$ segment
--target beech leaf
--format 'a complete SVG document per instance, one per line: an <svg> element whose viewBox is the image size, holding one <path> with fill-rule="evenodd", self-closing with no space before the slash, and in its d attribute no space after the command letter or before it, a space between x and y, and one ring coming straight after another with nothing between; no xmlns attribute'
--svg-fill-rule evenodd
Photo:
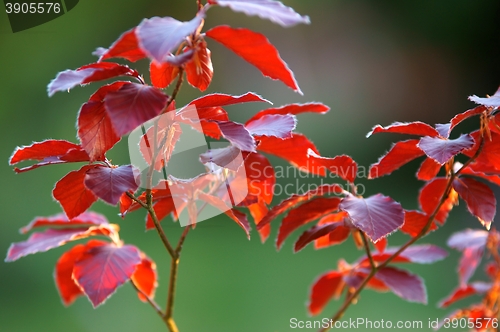
<svg viewBox="0 0 500 332"><path fill-rule="evenodd" d="M164 108L167 102L167 96L156 88L144 85L132 83L126 83L118 90L113 92L109 92L104 99L105 108L110 118L114 128L118 136L123 136L145 122L159 115Z"/></svg>
<svg viewBox="0 0 500 332"><path fill-rule="evenodd" d="M425 123L418 121L414 122L408 123L395 122L387 127L383 127L377 124L365 137L369 137L374 134L379 133L394 133L414 135L436 137L440 135L437 130L431 126Z"/></svg>
<svg viewBox="0 0 500 332"><path fill-rule="evenodd" d="M377 163L371 164L369 172L369 178L372 179L387 175L398 169L402 166L418 157L422 156L425 153L417 146L418 140L413 138L412 140L400 141L394 144L389 151L379 159Z"/></svg>
<svg viewBox="0 0 500 332"><path fill-rule="evenodd" d="M284 27L290 27L301 23L310 24L310 20L308 16L302 16L297 13L291 8L284 5L279 1L269 0L210 0L209 3L214 3L222 6L231 8L234 12L242 12L249 16L258 16L263 19L267 19Z"/></svg>
<svg viewBox="0 0 500 332"><path fill-rule="evenodd" d="M126 165L115 168L105 167L93 167L86 172L84 183L86 187L92 191L95 195L111 205L116 205L120 199L121 195L129 190L133 192L137 190L138 186L138 180L137 178L138 174L134 174L134 170L132 165Z"/></svg>
<svg viewBox="0 0 500 332"><path fill-rule="evenodd" d="M308 304L307 304L309 313L312 315L316 315L320 313L329 301L333 298L339 298L343 289L345 284L343 280L343 273L335 271L331 271L322 275L314 281L310 294Z"/></svg>
<svg viewBox="0 0 500 332"><path fill-rule="evenodd" d="M195 33L203 23L203 12L199 12L197 16L190 21L182 22L170 17L155 17L148 19L144 19L137 28L136 33L140 47L150 58L160 63L164 61L166 57L175 52L176 48L189 36Z"/></svg>
<svg viewBox="0 0 500 332"><path fill-rule="evenodd" d="M389 287L392 292L402 298L410 302L415 302L427 304L427 293L423 281L419 276L412 274L407 271L395 268L396 267L384 267L377 272L376 278L380 280Z"/></svg>
<svg viewBox="0 0 500 332"><path fill-rule="evenodd" d="M117 57L124 58L132 62L137 61L146 57L146 55L139 47L137 38L136 33L136 28L134 28L125 32L111 45L109 49L105 49L99 54L100 58L99 61Z"/></svg>
<svg viewBox="0 0 500 332"><path fill-rule="evenodd" d="M286 114L288 115L269 114L252 121L246 123L245 127L252 135L261 136L272 136L284 139L292 137L292 131L295 129L297 121L294 115Z"/></svg>
<svg viewBox="0 0 500 332"><path fill-rule="evenodd" d="M292 89L302 95L302 93L296 81L292 72L281 58L277 50L268 40L264 35L252 31L244 28L232 28L228 26L217 26L207 31L206 36L211 38L222 44L251 64L258 68L263 75L275 80L279 80Z"/></svg>
<svg viewBox="0 0 500 332"><path fill-rule="evenodd" d="M478 97L475 95L471 96L467 99L474 102L477 104L483 105L483 106L496 108L500 106L500 87L495 93L493 96L489 96L485 98Z"/></svg>
<svg viewBox="0 0 500 332"><path fill-rule="evenodd" d="M76 281L95 307L99 306L111 295L115 292L117 288L130 279L136 269L137 265L141 263L141 258L136 247L130 245L118 246L111 244L101 246L93 247L86 251L74 265L73 276Z"/></svg>
<svg viewBox="0 0 500 332"><path fill-rule="evenodd" d="M489 186L472 178L462 177L453 181L453 188L458 194L467 204L468 209L471 214L478 218L482 225L489 229L491 224L492 223L496 213L496 199L493 192Z"/></svg>
<svg viewBox="0 0 500 332"><path fill-rule="evenodd" d="M24 234L30 231L35 228L43 227L66 226L80 226L89 225L87 226L96 225L109 224L105 216L91 211L82 213L77 217L70 220L64 213L60 213L52 216L44 217L37 217L31 221L28 225L20 229L20 232Z"/></svg>
<svg viewBox="0 0 500 332"><path fill-rule="evenodd" d="M246 125L247 124L262 117L266 115L275 114L284 115L288 114L297 115L302 113L309 112L323 114L327 113L330 109L329 107L321 103L306 103L304 104L292 104L286 105L276 108L271 108L260 111L247 121Z"/></svg>
<svg viewBox="0 0 500 332"><path fill-rule="evenodd" d="M462 134L459 138L455 139L444 139L436 137L423 137L418 144L418 147L424 151L426 155L442 165L456 155L464 150L471 148L474 144L474 141L470 135L466 134Z"/></svg>
<svg viewBox="0 0 500 332"><path fill-rule="evenodd" d="M361 230L374 242L376 242L397 230L404 224L404 211L399 203L396 202L389 197L378 194L367 198L361 198L351 195L344 198L340 204L339 208L348 213L354 225Z"/></svg>

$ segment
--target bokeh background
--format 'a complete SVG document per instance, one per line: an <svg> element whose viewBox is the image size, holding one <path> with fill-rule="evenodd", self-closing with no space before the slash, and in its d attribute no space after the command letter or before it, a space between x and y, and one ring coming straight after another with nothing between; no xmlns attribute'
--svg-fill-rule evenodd
<svg viewBox="0 0 500 332"><path fill-rule="evenodd" d="M350 154L365 168L378 159L399 136L387 134L366 139L365 134L376 124L388 125L394 121L424 121L432 124L446 122L455 114L472 107L466 96L493 94L500 83L500 2L493 0L474 1L464 0L377 1L359 0L287 0L286 4L311 18L312 24L286 29L255 17L250 18L223 8L214 8L209 11L206 27L222 24L249 28L266 34L293 71L304 93L302 97L281 84L262 77L259 71L213 41L209 41L215 71L214 80L208 91L238 94L253 91L274 102L275 106L296 102L320 101L332 107L327 115L300 115L297 131L309 135L324 156ZM74 88L70 93L59 93L49 99L45 87L59 71L76 68L96 60L90 53L100 46L107 47L124 31L136 26L144 17L169 16L188 21L196 11L195 0L86 0L55 21L13 34L5 12L0 13L0 150L0 208L0 253L6 253L10 243L27 239L17 231L34 217L56 214L61 208L50 196L54 183L77 165L51 166L16 176L6 162L15 147L48 138L76 140L75 125L77 111L100 84ZM273 222L273 236L263 245L254 230L250 242L234 223L222 217L202 222L187 238L182 256L174 317L182 331L291 331L289 319L307 320L306 303L310 285L317 276L335 267L340 257L352 262L362 255L350 241L340 246L317 251L310 247L297 254L292 254L292 244L301 232L296 232L278 253L273 243L279 221ZM147 304L138 301L131 286L125 285L96 311L84 297L67 308L62 306L51 275L56 261L68 246L31 256L12 263L0 263L0 331L165 331L164 325ZM363 292L359 303L350 308L344 319L397 320L423 321L425 331L430 330L427 322L444 316L453 309L438 309L435 304L457 285L456 266L459 255L450 249L450 256L444 261L428 266L407 266L425 279L429 295L429 305L407 303L390 293ZM157 262L160 279L157 300L163 306L168 280L168 258L156 234L144 231L144 213L136 212L121 221L115 208L98 202L93 208L121 226L123 239L140 247ZM401 202L406 209L417 208L417 194L422 183L413 179L420 161L411 163L391 176L371 181L360 180L368 195L381 192ZM467 227L481 227L462 204L451 213L446 226L421 241L445 246L446 239L455 231ZM259 110L260 105L228 108L232 119L242 122ZM122 142L109 154L115 163L128 163L126 143ZM182 105L199 96L199 92L185 84L177 101ZM170 237L177 238L183 229L167 219L164 223ZM317 318L330 317L341 303L333 301ZM408 237L397 233L389 238L390 245L401 244ZM477 127L477 120L471 120L458 127L457 133ZM131 65L147 75L145 62ZM271 156L274 165L288 165ZM485 278L479 270L474 279ZM296 180L280 179L280 184ZM275 197L274 205L284 197Z"/></svg>

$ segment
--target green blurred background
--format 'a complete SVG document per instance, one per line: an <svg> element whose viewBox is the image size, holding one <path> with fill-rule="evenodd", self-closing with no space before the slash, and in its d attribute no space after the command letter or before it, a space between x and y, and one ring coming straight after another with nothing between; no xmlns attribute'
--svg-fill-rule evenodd
<svg viewBox="0 0 500 332"><path fill-rule="evenodd" d="M388 134L365 139L365 134L376 124L387 125L394 121L423 121L432 123L445 123L455 114L472 107L466 96L493 94L500 83L500 3L496 0L471 1L467 0L375 1L347 0L284 1L310 18L313 24L285 29L255 17L250 18L223 8L209 10L206 28L221 24L250 28L266 34L293 71L304 93L302 97L281 84L262 77L258 71L218 44L209 41L215 72L213 83L207 92L243 93L253 91L274 102L276 106L294 102L322 101L333 109L327 115L300 115L297 131L307 134L325 157L349 153L364 167L368 167L399 138ZM5 13L0 13L0 135L1 217L0 252L5 254L10 243L27 239L17 231L34 217L59 213L61 207L50 197L54 183L76 165L47 167L16 176L6 161L15 147L48 138L75 140L76 112L99 84L74 89L48 98L45 87L59 71L76 68L96 60L90 53L100 46L107 47L124 31L136 26L144 17L169 16L188 21L194 14L196 1L176 0L86 0L55 21L13 34ZM309 320L305 306L312 281L322 273L335 268L340 257L352 263L361 254L350 241L340 246L318 251L308 247L298 254L292 254L292 244L301 232L296 232L278 253L273 243L279 221L274 221L272 238L262 245L255 231L250 242L234 223L223 217L202 222L187 238L182 257L174 316L181 331L291 331L289 319ZM125 284L103 305L96 310L82 297L67 309L62 305L52 278L54 264L69 246L24 258L14 263L0 263L0 331L166 331L162 323L148 305L138 301L131 286ZM451 251L448 259L429 266L408 266L425 279L429 295L428 306L405 302L391 293L379 294L369 290L363 293L359 302L350 308L344 319L355 318L422 321L427 332L429 319L441 318L452 310L437 309L436 303L457 285L456 266L459 255ZM133 213L124 220L118 218L116 208L98 202L93 208L121 226L123 239L138 246L157 262L160 278L157 301L164 306L169 260L155 232L144 232L144 216L142 212ZM421 184L413 177L420 160L387 177L371 181L361 180L367 195L381 192L401 202L406 209L417 208L417 194ZM443 246L451 233L465 227L480 227L462 204L453 211L444 228L423 240ZM242 122L260 109L259 104L229 109L232 119ZM115 163L129 163L124 141L109 154ZM178 99L179 106L199 96L199 92L185 84ZM167 219L164 223L170 237L177 238L183 229ZM331 316L341 302L331 302L316 319ZM388 239L392 245L404 243L406 236L395 234ZM456 133L478 126L475 119L460 126ZM145 73L146 63L131 65ZM276 158L270 158L275 165L288 165ZM485 278L479 270L475 279ZM280 179L281 184L296 180Z"/></svg>

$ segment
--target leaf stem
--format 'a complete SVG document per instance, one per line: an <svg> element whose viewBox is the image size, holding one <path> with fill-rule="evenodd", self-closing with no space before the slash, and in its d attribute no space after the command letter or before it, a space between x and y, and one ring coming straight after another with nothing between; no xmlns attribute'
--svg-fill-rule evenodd
<svg viewBox="0 0 500 332"><path fill-rule="evenodd" d="M163 320L164 315L159 305L145 293L137 286L133 280L134 279L130 279L130 282L137 292L141 294L145 297L147 301L153 308Z"/></svg>

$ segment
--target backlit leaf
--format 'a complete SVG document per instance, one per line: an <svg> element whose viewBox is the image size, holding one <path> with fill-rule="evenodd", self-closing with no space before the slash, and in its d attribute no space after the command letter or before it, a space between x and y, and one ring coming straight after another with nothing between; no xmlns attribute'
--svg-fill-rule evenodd
<svg viewBox="0 0 500 332"><path fill-rule="evenodd" d="M291 71L286 64L281 58L275 47L269 43L268 39L263 35L244 28L232 28L228 26L217 26L207 31L206 36L215 40L231 50L239 56L259 69L263 75L276 80L280 80L289 87L301 94L302 93Z"/></svg>
<svg viewBox="0 0 500 332"><path fill-rule="evenodd" d="M444 299L439 302L438 307L443 308L447 307L452 304L460 300L470 296L478 294L482 294L488 291L492 287L491 283L477 282L467 285L459 287L461 288L456 289L449 295Z"/></svg>
<svg viewBox="0 0 500 332"><path fill-rule="evenodd" d="M405 211L405 221L401 229L402 232L408 234L413 237L417 236L423 229L429 220L429 216L424 213L417 211ZM432 222L428 232L437 229L435 222Z"/></svg>
<svg viewBox="0 0 500 332"><path fill-rule="evenodd" d="M283 115L290 114L295 115L303 113L308 112L323 114L327 113L330 109L329 107L321 103L307 103L303 104L291 104L282 106L277 108L273 108L267 109L260 111L247 121L247 124L262 117L266 115L275 114Z"/></svg>
<svg viewBox="0 0 500 332"><path fill-rule="evenodd" d="M252 135L261 136L272 136L284 139L292 137L292 131L295 129L297 120L294 115L278 115L270 114L262 117L258 119L247 123L245 126L249 131Z"/></svg>
<svg viewBox="0 0 500 332"><path fill-rule="evenodd" d="M213 75L213 68L211 58L211 54L210 50L206 46L206 41L201 41L196 45L196 49L193 56L192 60L187 63L185 67L187 80L189 84L201 91L205 91L211 83Z"/></svg>
<svg viewBox="0 0 500 332"><path fill-rule="evenodd" d="M78 129L78 135L83 147L88 154L91 161L104 160L105 158L104 154L116 144L121 138L116 134L110 119L106 111L104 104L104 99L107 93L119 90L126 82L116 82L102 87L97 92L93 94L88 102L82 105L78 115L77 125Z"/></svg>
<svg viewBox="0 0 500 332"><path fill-rule="evenodd" d="M150 259L144 255L141 255L142 257L141 263L137 265L136 269L134 273L131 277L131 279L138 288L151 299L155 298L154 297L155 291L158 285L157 281L157 277L156 264ZM142 293L138 292L138 296L141 301L146 302L148 301Z"/></svg>
<svg viewBox="0 0 500 332"><path fill-rule="evenodd" d="M471 148L474 144L474 141L470 135L466 134L462 134L459 138L455 139L445 139L434 137L423 137L418 144L418 147L424 151L426 155L442 165L456 155L464 150Z"/></svg>
<svg viewBox="0 0 500 332"><path fill-rule="evenodd" d="M111 78L119 76L131 76L136 78L140 76L138 72L126 66L115 63L105 62L99 62L80 67L75 70L66 70L60 73L49 83L48 88L49 96L52 96L55 92L62 91L66 91L78 85L81 85L97 81Z"/></svg>
<svg viewBox="0 0 500 332"><path fill-rule="evenodd" d="M78 244L62 255L57 261L54 274L55 282L63 303L67 306L74 302L75 299L84 294L77 283L73 280L73 270L75 262L79 259L85 251L92 247L98 246L107 245L107 242L96 240L91 240L86 244Z"/></svg>
<svg viewBox="0 0 500 332"><path fill-rule="evenodd" d="M116 168L104 167L93 167L86 172L84 183L87 188L92 191L95 195L111 205L116 205L120 199L121 195L129 190L134 192L138 187L136 176L132 165L124 165Z"/></svg>
<svg viewBox="0 0 500 332"><path fill-rule="evenodd" d="M52 216L46 217L37 217L30 222L27 226L21 228L20 232L24 234L30 231L35 228L43 227L66 226L72 226L97 225L108 224L108 221L105 216L91 211L82 213L77 217L70 220L67 217L64 213L60 213Z"/></svg>
<svg viewBox="0 0 500 332"><path fill-rule="evenodd" d="M377 272L376 278L380 280L389 287L392 292L407 301L427 304L427 293L423 281L419 276L412 274L407 271L395 268L396 267L384 267Z"/></svg>
<svg viewBox="0 0 500 332"><path fill-rule="evenodd" d="M37 168L41 166L71 162L78 162L89 161L89 156L81 146L64 140L54 140L51 139L40 142L36 142L29 146L25 146L17 147L10 158L9 164L13 165L23 161L32 160L37 160L39 163L19 169L16 166L15 171L18 173L23 172Z"/></svg>
<svg viewBox="0 0 500 332"><path fill-rule="evenodd" d="M320 155L314 144L305 136L301 134L294 133L291 138L286 139L282 139L275 137L269 137L263 136L259 137L259 143L257 146L257 150L263 152L275 155L286 160L301 171L324 176L326 172L323 166L319 167L312 162L309 157L309 150L312 150L315 154Z"/></svg>
<svg viewBox="0 0 500 332"><path fill-rule="evenodd" d="M256 153L249 153L244 162L247 179L248 191L248 196L256 196L259 200L271 205L274 194L274 188L276 180L274 169L268 159L263 155Z"/></svg>
<svg viewBox="0 0 500 332"><path fill-rule="evenodd" d="M439 172L441 168L441 165L431 158L426 158L422 163L417 173L417 179L425 181L429 181L436 177Z"/></svg>
<svg viewBox="0 0 500 332"><path fill-rule="evenodd" d="M157 88L164 88L168 87L178 74L179 68L167 62L159 63L155 61L151 61L149 69L150 71L150 77L152 85Z"/></svg>
<svg viewBox="0 0 500 332"><path fill-rule="evenodd" d="M337 197L317 197L305 203L294 209L290 210L288 214L283 219L277 236L276 245L278 249L280 249L285 239L295 230L305 224L321 217L323 215L338 210L341 199Z"/></svg>
<svg viewBox="0 0 500 332"><path fill-rule="evenodd" d="M85 228L47 229L41 232L33 233L26 241L14 243L10 245L5 261L8 262L14 261L29 254L32 254L40 252L45 252L49 250L63 245L68 242L96 235L112 236L115 232L114 226L103 225L98 226L93 226Z"/></svg>
<svg viewBox="0 0 500 332"><path fill-rule="evenodd" d="M315 315L319 314L330 300L330 299L335 298L335 299L339 298L341 294L345 284L343 280L343 273L335 271L331 271L322 275L317 279L314 282L310 293L308 305L308 310L311 315Z"/></svg>
<svg viewBox="0 0 500 332"><path fill-rule="evenodd" d="M121 137L145 122L159 115L167 103L167 96L156 88L144 85L132 83L126 83L117 91L108 93L104 99L105 108L110 118L116 133Z"/></svg>
<svg viewBox="0 0 500 332"><path fill-rule="evenodd" d="M236 147L243 151L255 152L255 140L247 129L243 126L245 125L230 121L221 121L217 122L223 137L229 141Z"/></svg>
<svg viewBox="0 0 500 332"><path fill-rule="evenodd" d="M124 58L132 62L137 61L146 57L146 55L139 47L137 38L136 33L136 28L132 28L134 29L129 30L124 33L111 45L109 49L104 50L100 57L99 61L117 57Z"/></svg>
<svg viewBox="0 0 500 332"><path fill-rule="evenodd" d="M140 47L150 58L160 63L164 61L166 57L175 52L178 46L189 36L195 33L203 23L203 14L201 11L197 16L190 21L185 22L181 22L170 17L155 17L143 20L136 29L136 33Z"/></svg>
<svg viewBox="0 0 500 332"><path fill-rule="evenodd" d="M94 193L85 187L84 182L87 171L96 166L88 165L89 166L84 166L79 170L70 172L60 180L56 184L53 190L53 197L59 202L68 218L72 219L76 217L87 210L98 198Z"/></svg>
<svg viewBox="0 0 500 332"><path fill-rule="evenodd" d="M310 24L309 16L302 16L297 13L291 8L284 5L279 1L269 0L210 0L209 3L213 3L230 8L234 11L244 13L250 16L258 16L263 19L267 19L284 27L290 27L301 23Z"/></svg>
<svg viewBox="0 0 500 332"><path fill-rule="evenodd" d="M369 172L369 178L372 179L387 175L398 169L402 166L418 157L424 155L424 152L417 146L418 140L416 139L410 139L412 140L400 141L394 144L388 152L379 159L377 163L371 164Z"/></svg>
<svg viewBox="0 0 500 332"><path fill-rule="evenodd" d="M460 123L466 119L473 116L478 115L482 113L487 110L486 107L482 106L478 106L474 108L466 111L455 116L454 116L450 122L451 125L450 130L451 130Z"/></svg>
<svg viewBox="0 0 500 332"><path fill-rule="evenodd" d="M467 204L468 209L471 214L478 218L481 223L488 229L493 221L496 211L496 199L493 192L489 186L474 179L462 177L453 181L453 188L458 194Z"/></svg>
<svg viewBox="0 0 500 332"><path fill-rule="evenodd" d="M440 135L437 130L431 126L427 124L422 122L417 121L415 122L407 123L395 122L387 127L383 127L377 124L365 137L369 137L374 134L379 133L394 133L414 135L436 137Z"/></svg>
<svg viewBox="0 0 500 332"><path fill-rule="evenodd" d="M446 178L436 178L426 184L420 191L419 196L419 201L422 211L426 213L429 217L434 212L438 205L442 197L445 193L448 181ZM455 190L452 189L436 215L435 219L442 224L446 221L449 213L452 209L458 202L458 195Z"/></svg>
<svg viewBox="0 0 500 332"><path fill-rule="evenodd" d="M113 244L111 244L89 248L74 265L73 277L93 304L96 307L103 303L107 298L115 292L118 287L130 279L136 269L137 265L141 263L141 258L136 247L128 245L122 246L117 246Z"/></svg>
<svg viewBox="0 0 500 332"><path fill-rule="evenodd" d="M303 233L296 242L294 247L294 251L297 252L304 248L308 244L313 241L328 234L333 234L337 238L345 240L350 233L350 229L342 223L338 222L336 223L332 223L319 225L315 226L308 230Z"/></svg>
<svg viewBox="0 0 500 332"><path fill-rule="evenodd" d="M354 225L361 230L374 242L375 242L397 230L404 224L404 211L399 203L396 202L389 197L378 194L367 198L361 198L351 195L344 198L340 204L339 208L348 213Z"/></svg>
<svg viewBox="0 0 500 332"><path fill-rule="evenodd" d="M324 168L333 174L343 179L352 183L356 179L358 167L356 162L350 157L346 155L342 155L331 158L321 156L310 149L308 152L309 161L311 162L313 169L317 169Z"/></svg>

